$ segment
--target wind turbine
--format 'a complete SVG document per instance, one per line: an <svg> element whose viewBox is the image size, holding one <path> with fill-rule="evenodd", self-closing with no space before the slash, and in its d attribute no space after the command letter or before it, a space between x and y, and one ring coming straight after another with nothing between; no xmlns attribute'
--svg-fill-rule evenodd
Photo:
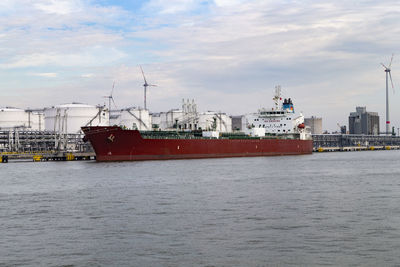
<svg viewBox="0 0 400 267"><path fill-rule="evenodd" d="M144 79L144 85L143 83L144 89L144 108L146 111L146 99L147 87L150 86L158 86L153 84L148 84L143 71L142 67L140 66L141 71Z"/></svg>
<svg viewBox="0 0 400 267"><path fill-rule="evenodd" d="M104 98L108 98L109 104L109 121L110 123L111 107L111 100L116 108L117 107L114 101L113 95L113 91L115 86L115 81L114 81L112 86L112 90L109 96L103 96Z"/></svg>
<svg viewBox="0 0 400 267"><path fill-rule="evenodd" d="M390 78L391 83L393 90L394 88L391 73L391 67L393 59L394 54L392 54L392 55L389 66L387 67L382 63L380 64L384 67L386 75L386 134L389 134L390 132L390 125L389 108L389 103L388 84L388 75Z"/></svg>

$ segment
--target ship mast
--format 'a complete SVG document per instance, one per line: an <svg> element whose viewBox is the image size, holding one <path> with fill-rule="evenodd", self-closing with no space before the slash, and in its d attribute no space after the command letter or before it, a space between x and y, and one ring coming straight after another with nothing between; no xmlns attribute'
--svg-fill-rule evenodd
<svg viewBox="0 0 400 267"><path fill-rule="evenodd" d="M273 98L275 105L275 109L278 110L280 109L281 92L281 87L282 86L278 85L276 86L275 87L275 94Z"/></svg>

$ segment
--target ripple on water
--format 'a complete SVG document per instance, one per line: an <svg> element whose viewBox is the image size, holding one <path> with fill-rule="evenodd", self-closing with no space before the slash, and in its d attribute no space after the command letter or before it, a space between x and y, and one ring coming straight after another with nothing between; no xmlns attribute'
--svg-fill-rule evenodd
<svg viewBox="0 0 400 267"><path fill-rule="evenodd" d="M331 265L335 266L398 265L396 251L400 251L399 214L400 183L399 150L350 153L323 153L304 156L134 162L104 163L84 162L20 163L1 166L2 185L0 189L0 266L133 266L245 266L286 265L301 266Z"/></svg>

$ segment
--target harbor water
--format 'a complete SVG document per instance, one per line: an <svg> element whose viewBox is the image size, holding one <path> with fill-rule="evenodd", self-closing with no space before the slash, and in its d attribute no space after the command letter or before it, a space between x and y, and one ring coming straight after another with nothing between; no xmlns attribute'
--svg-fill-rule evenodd
<svg viewBox="0 0 400 267"><path fill-rule="evenodd" d="M315 266L322 265L345 266L391 266L400 264L400 151L377 151L322 153L300 156L159 161L101 163L93 162L31 162L0 164L0 266L263 266L267 265L294 266Z"/></svg>

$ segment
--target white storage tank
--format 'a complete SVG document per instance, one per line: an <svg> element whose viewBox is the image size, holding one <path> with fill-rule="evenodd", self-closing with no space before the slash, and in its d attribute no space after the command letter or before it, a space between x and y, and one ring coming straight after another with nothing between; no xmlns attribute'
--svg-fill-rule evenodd
<svg viewBox="0 0 400 267"><path fill-rule="evenodd" d="M111 125L115 125L122 126L128 129L135 129L147 131L148 130L152 130L152 120L148 110L147 109L135 108L127 108L119 111L119 113L117 116L113 116L111 121Z"/></svg>
<svg viewBox="0 0 400 267"><path fill-rule="evenodd" d="M209 112L204 112L199 114L198 127L199 127L204 130L216 130L220 132L232 132L232 120L227 114L223 113L208 111Z"/></svg>
<svg viewBox="0 0 400 267"><path fill-rule="evenodd" d="M45 129L49 131L56 131L66 133L78 133L81 131L81 127L86 126L109 126L109 114L108 110L103 106L94 106L85 104L77 103L72 103L70 104L64 104L49 108L44 108L45 124Z"/></svg>
<svg viewBox="0 0 400 267"><path fill-rule="evenodd" d="M183 111L178 109L172 109L168 111L160 113L159 126L160 130L169 130L176 129L177 127L177 122L178 124L178 128L180 124L181 129L183 125L181 125L184 120L185 115Z"/></svg>
<svg viewBox="0 0 400 267"><path fill-rule="evenodd" d="M25 128L25 130L41 131L44 130L44 113L40 110L25 110L17 108L9 107L0 108L0 128L6 128L4 129L13 128Z"/></svg>
<svg viewBox="0 0 400 267"><path fill-rule="evenodd" d="M26 110L27 115L28 119L28 128L35 131L43 131L45 128L44 118L44 114L43 111L35 110Z"/></svg>
<svg viewBox="0 0 400 267"><path fill-rule="evenodd" d="M0 128L5 128L24 127L28 127L28 114L22 109L11 107L6 107L4 108L0 108Z"/></svg>
<svg viewBox="0 0 400 267"><path fill-rule="evenodd" d="M161 117L161 113L152 113L154 114L149 114L151 115L152 125L153 130L161 130L161 121L162 123Z"/></svg>

